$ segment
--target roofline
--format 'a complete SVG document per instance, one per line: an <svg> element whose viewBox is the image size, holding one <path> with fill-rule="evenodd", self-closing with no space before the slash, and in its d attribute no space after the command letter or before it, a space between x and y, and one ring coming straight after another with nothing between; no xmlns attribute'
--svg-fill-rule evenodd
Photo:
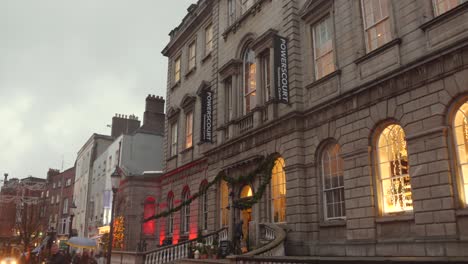
<svg viewBox="0 0 468 264"><path fill-rule="evenodd" d="M171 50L174 46L175 43L178 43L182 35L187 32L187 29L191 26L199 23L195 23L198 18L202 17L203 20L207 18L200 15L209 8L213 6L214 1L208 0L198 0L196 4L191 4L187 9L188 12L179 25L172 30L171 30L169 34L170 38L169 42L161 52L164 56L168 57Z"/></svg>

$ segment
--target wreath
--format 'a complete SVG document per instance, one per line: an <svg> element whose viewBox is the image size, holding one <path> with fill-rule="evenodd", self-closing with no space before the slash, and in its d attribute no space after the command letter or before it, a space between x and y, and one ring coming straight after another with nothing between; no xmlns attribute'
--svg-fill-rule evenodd
<svg viewBox="0 0 468 264"><path fill-rule="evenodd" d="M146 222L164 217L167 217L174 213L180 211L184 207L189 205L196 199L207 192L210 187L222 180L226 181L229 185L236 185L242 183L248 183L253 181L257 175L262 175L262 181L256 192L252 197L234 200L232 206L242 210L250 208L261 199L267 187L271 181L272 171L276 161L276 155L270 153L256 169L247 175L236 178L228 177L224 171L221 171L217 176L198 192L194 194L188 199L184 201L179 205L163 212L149 217L142 221Z"/></svg>

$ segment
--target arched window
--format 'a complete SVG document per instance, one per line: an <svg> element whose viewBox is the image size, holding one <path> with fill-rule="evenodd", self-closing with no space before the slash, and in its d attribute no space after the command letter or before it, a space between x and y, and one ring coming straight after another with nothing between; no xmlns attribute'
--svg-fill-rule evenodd
<svg viewBox="0 0 468 264"><path fill-rule="evenodd" d="M468 198L467 200L468 190L468 113L468 101L459 108L455 116L453 127L454 127L455 139L458 160L458 164L460 177L460 182L462 187L462 191L465 197L465 204L468 204Z"/></svg>
<svg viewBox="0 0 468 264"><path fill-rule="evenodd" d="M256 67L255 56L256 58L255 52L248 48L243 52L243 72L244 104L244 114L249 113L256 105Z"/></svg>
<svg viewBox="0 0 468 264"><path fill-rule="evenodd" d="M153 197L149 197L145 199L144 204L144 219L146 219L154 215L155 215L155 200ZM143 225L143 234L146 235L154 235L155 229L155 220L150 220L152 221L145 222Z"/></svg>
<svg viewBox="0 0 468 264"><path fill-rule="evenodd" d="M199 198L200 204L200 210L199 227L203 230L207 230L208 228L208 198L207 187L207 183L206 181L202 182L202 183L200 187L200 192L202 193Z"/></svg>
<svg viewBox="0 0 468 264"><path fill-rule="evenodd" d="M174 228L174 215L172 212L167 218L167 229L166 233L170 235L171 234L173 234ZM168 211L171 211L174 207L174 196L172 192L171 191L168 195L167 202L167 207Z"/></svg>
<svg viewBox="0 0 468 264"><path fill-rule="evenodd" d="M341 157L341 147L337 144L329 144L324 150L321 157L321 166L322 182L323 196L324 216L325 220L328 220L340 218L344 218L345 216L344 182L343 175L343 161Z"/></svg>
<svg viewBox="0 0 468 264"><path fill-rule="evenodd" d="M184 206L183 206L181 210L181 227L182 233L187 233L189 232L190 220L190 205L188 204ZM188 188L185 188L182 194L182 201L183 203L189 200L190 198L190 192Z"/></svg>
<svg viewBox="0 0 468 264"><path fill-rule="evenodd" d="M273 222L285 222L286 220L286 177L284 169L285 165L283 158L279 157L276 161L272 171L271 186L271 202L272 206Z"/></svg>
<svg viewBox="0 0 468 264"><path fill-rule="evenodd" d="M378 138L377 147L377 154L378 168L381 202L381 207L384 214L412 211L413 207L411 186L408 163L407 145L404 132L401 126L394 124L390 124L381 133Z"/></svg>
<svg viewBox="0 0 468 264"><path fill-rule="evenodd" d="M222 180L220 183L220 220L221 227L223 227L228 226L229 216L229 212L228 208L229 204L229 190L228 185L226 181Z"/></svg>

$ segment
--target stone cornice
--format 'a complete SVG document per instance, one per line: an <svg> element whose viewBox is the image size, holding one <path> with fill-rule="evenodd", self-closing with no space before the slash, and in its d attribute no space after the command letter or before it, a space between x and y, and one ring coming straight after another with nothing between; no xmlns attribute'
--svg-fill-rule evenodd
<svg viewBox="0 0 468 264"><path fill-rule="evenodd" d="M171 38L170 41L165 48L160 52L165 56L170 57L172 52L178 48L176 47L182 46L189 37L194 33L194 29L200 26L206 18L211 18L211 15L207 14L212 10L213 1L209 0L203 0L196 4L193 4L187 9L188 13L184 18L179 26L172 30L169 34Z"/></svg>

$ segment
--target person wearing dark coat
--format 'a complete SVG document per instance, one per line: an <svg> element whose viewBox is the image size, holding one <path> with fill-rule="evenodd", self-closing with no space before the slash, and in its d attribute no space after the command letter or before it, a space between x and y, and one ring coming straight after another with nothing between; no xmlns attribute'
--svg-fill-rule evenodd
<svg viewBox="0 0 468 264"><path fill-rule="evenodd" d="M59 253L59 248L57 244L52 244L51 249L51 255L47 263L50 264L69 264L69 263L64 255L60 252Z"/></svg>

